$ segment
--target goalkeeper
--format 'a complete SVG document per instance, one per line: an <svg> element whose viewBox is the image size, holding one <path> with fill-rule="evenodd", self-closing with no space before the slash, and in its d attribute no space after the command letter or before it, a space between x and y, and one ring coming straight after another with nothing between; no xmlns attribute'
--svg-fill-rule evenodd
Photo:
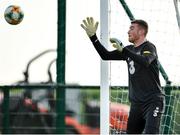
<svg viewBox="0 0 180 135"><path fill-rule="evenodd" d="M105 48L101 44L96 35L96 31L98 26L98 22L94 22L94 19L91 17L87 17L87 19L83 20L83 24L80 25L86 32L92 43L99 54L103 60L125 60L128 66L129 82L129 99L131 103L130 111L128 120L127 131L128 134L138 134L142 133L151 134L158 134L159 132L161 116L162 116L164 105L164 94L161 87L159 77L158 58L155 46L150 42L146 40L146 36L148 32L148 24L143 20L133 20L129 28L128 35L128 40L133 44L123 47L121 42L115 38L111 38L110 41L116 49L113 51L109 51Z"/></svg>

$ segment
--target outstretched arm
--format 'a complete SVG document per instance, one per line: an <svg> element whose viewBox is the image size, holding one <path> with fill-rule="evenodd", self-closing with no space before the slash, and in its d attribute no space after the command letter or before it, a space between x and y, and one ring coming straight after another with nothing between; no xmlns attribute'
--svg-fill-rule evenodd
<svg viewBox="0 0 180 135"><path fill-rule="evenodd" d="M91 16L90 19L88 16L86 20L83 20L83 24L81 24L81 27L85 30L87 34L94 46L97 51L103 60L125 60L125 57L117 50L112 51L108 51L100 42L96 35L96 31L98 26L98 22L94 22L94 20Z"/></svg>
<svg viewBox="0 0 180 135"><path fill-rule="evenodd" d="M124 55L117 50L111 51L109 51L101 44L96 35L92 35L94 36L90 37L90 39L92 42L95 48L103 60L125 60L125 59Z"/></svg>

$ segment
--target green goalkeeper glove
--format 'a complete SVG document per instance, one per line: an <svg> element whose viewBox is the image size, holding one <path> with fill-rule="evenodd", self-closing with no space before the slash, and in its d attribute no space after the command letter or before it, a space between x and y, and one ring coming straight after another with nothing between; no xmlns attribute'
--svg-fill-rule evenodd
<svg viewBox="0 0 180 135"><path fill-rule="evenodd" d="M86 32L89 37L93 36L96 32L98 26L98 22L93 23L95 22L94 21L93 17L88 17L86 18L88 19L84 20L83 21L84 24L81 24L81 26Z"/></svg>
<svg viewBox="0 0 180 135"><path fill-rule="evenodd" d="M112 43L113 47L117 49L118 51L122 52L123 48L123 45L121 41L115 38L110 38L110 42Z"/></svg>

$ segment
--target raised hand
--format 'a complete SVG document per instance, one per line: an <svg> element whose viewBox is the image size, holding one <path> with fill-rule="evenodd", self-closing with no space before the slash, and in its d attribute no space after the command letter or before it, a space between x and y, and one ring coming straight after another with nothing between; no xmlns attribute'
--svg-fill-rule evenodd
<svg viewBox="0 0 180 135"><path fill-rule="evenodd" d="M123 48L123 45L121 41L116 38L110 38L110 42L112 43L113 47L117 49L118 51L122 52Z"/></svg>
<svg viewBox="0 0 180 135"><path fill-rule="evenodd" d="M81 24L81 26L86 32L89 37L93 36L94 35L95 35L97 28L99 23L98 22L94 22L94 21L93 17L87 17L86 20L83 20L83 24Z"/></svg>

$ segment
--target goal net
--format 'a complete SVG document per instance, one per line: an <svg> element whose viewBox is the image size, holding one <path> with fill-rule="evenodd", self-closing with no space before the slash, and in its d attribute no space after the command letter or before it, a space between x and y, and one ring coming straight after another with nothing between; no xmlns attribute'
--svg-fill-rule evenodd
<svg viewBox="0 0 180 135"><path fill-rule="evenodd" d="M180 41L179 26L178 27L179 19L179 10L180 0L138 0L134 1L130 0L126 0L126 6L121 4L125 1L120 0L110 0L110 10L109 8L110 16L110 37L115 37L121 40L124 45L129 45L127 32L129 28L130 23L130 19L127 13L123 7L128 7L135 18L139 19L143 19L147 21L149 25L149 32L147 38L150 41L155 44L158 52L159 58L160 63L164 71L164 73L161 69L160 77L161 83L164 89L166 96L166 105L161 124L161 133L172 134L180 134L180 88L179 90L180 82L180 69L179 71L180 63L180 56L179 52L180 48L179 41ZM126 133L128 112L129 108L128 93L128 75L127 66L125 62L121 61L110 61L110 77L111 93L110 98L111 102L110 106L113 111L111 109L110 120L110 128L112 134L122 133Z"/></svg>

